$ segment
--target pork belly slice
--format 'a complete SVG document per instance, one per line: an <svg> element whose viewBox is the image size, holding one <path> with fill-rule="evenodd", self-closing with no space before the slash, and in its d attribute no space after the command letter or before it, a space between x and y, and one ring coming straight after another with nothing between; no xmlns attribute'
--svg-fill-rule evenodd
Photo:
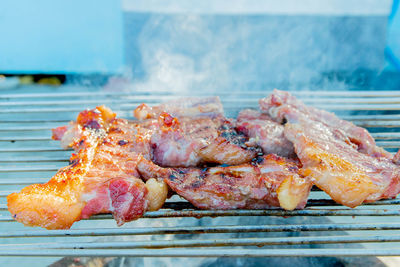
<svg viewBox="0 0 400 267"><path fill-rule="evenodd" d="M237 132L234 125L231 121L220 116L215 118L203 117L185 117L175 118L166 113L162 113L159 118L160 123L160 127L153 132L151 137L152 159L156 164L166 167L182 167L197 166L206 163L211 163L235 165L251 161L261 150L256 147L247 145L246 143L248 139L245 135Z"/></svg>
<svg viewBox="0 0 400 267"><path fill-rule="evenodd" d="M287 210L300 209L305 207L312 184L308 178L303 178L298 172L298 164L294 161L270 154L270 155L256 158L252 163L243 164L235 166L224 167L196 168L161 168L146 160L141 160L138 165L138 170L144 178L149 177L157 177L164 180L174 192L186 199L196 207L203 209L264 209L270 207L280 207Z"/></svg>
<svg viewBox="0 0 400 267"><path fill-rule="evenodd" d="M239 132L242 132L250 138L247 144L260 146L265 154L276 154L283 157L295 158L296 156L293 145L284 135L284 126L274 121L267 115L255 110L247 109L240 112L237 118L236 126Z"/></svg>
<svg viewBox="0 0 400 267"><path fill-rule="evenodd" d="M312 177L314 184L327 193L337 202L350 207L355 207L365 202L372 202L380 199L396 197L400 190L400 173L399 168L393 161L391 154L376 146L375 141L365 129L356 126L350 122L341 120L331 113L306 106L301 102L286 92L275 90L272 95L260 101L261 108L277 121L287 120L284 131L285 135L294 145L295 151L303 166L301 171L303 175Z"/></svg>
<svg viewBox="0 0 400 267"><path fill-rule="evenodd" d="M157 106L151 107L145 104L142 104L135 109L133 113L135 117L139 120L153 119L157 119L164 111L174 117L206 117L213 118L219 116L223 116L223 108L221 103L219 97L188 97L186 98L179 98L175 100L171 100L161 104Z"/></svg>
<svg viewBox="0 0 400 267"><path fill-rule="evenodd" d="M166 199L168 190L165 183L151 178L146 184L141 180L136 168L137 162L144 157L149 149L149 143L145 136L135 126L122 119L113 119L107 128L107 132L101 135L94 134L90 135L85 133L84 146L80 145L78 153L72 155L70 165L59 170L55 176L47 183L31 185L22 189L20 193L12 193L7 197L8 208L14 219L30 226L39 226L49 229L67 229L76 221L101 213L112 213L118 225L141 217L146 210L154 210L160 208ZM87 127L88 132L93 132L92 127Z"/></svg>

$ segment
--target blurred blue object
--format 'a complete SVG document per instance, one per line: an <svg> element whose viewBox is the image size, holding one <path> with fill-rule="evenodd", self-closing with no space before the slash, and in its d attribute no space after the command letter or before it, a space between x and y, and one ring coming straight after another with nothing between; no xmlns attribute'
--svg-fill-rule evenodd
<svg viewBox="0 0 400 267"><path fill-rule="evenodd" d="M388 33L388 45L385 52L386 59L389 65L388 69L392 70L395 69L400 71L400 0L394 0L393 3L391 15L389 16Z"/></svg>
<svg viewBox="0 0 400 267"><path fill-rule="evenodd" d="M122 24L123 24L122 10L120 1L94 0L76 0L62 1L40 0L36 1L24 0L1 1L0 18L0 73L97 73L110 74L122 72L124 63Z"/></svg>

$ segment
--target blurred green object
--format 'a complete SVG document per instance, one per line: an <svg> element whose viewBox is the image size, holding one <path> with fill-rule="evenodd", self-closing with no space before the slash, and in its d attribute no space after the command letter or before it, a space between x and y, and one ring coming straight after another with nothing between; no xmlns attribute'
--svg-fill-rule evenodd
<svg viewBox="0 0 400 267"><path fill-rule="evenodd" d="M34 77L31 75L26 75L28 76L23 76L19 77L20 84L27 85L34 83Z"/></svg>
<svg viewBox="0 0 400 267"><path fill-rule="evenodd" d="M60 80L56 77L50 77L46 78L43 78L38 80L37 83L40 84L46 85L59 86L62 84Z"/></svg>

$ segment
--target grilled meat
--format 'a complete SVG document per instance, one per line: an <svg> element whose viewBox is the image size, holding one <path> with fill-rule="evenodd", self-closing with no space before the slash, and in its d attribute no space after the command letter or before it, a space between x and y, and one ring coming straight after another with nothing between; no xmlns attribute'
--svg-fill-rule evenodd
<svg viewBox="0 0 400 267"><path fill-rule="evenodd" d="M261 113L255 110L246 109L241 111L238 116L236 124L238 131L242 132L251 139L247 142L250 145L256 145L260 146L265 154L276 154L284 157L295 158L296 156L293 145L284 135L284 126L274 121L266 114Z"/></svg>
<svg viewBox="0 0 400 267"><path fill-rule="evenodd" d="M239 133L234 129L234 125L228 120L220 116L212 119L208 117L192 118L187 117L175 118L170 117L166 112L161 115L160 128L154 131L151 140L153 160L158 165L169 167L182 167L197 166L201 164L208 163L226 164L233 165L249 162L260 150L253 146L246 146L247 137Z"/></svg>
<svg viewBox="0 0 400 267"><path fill-rule="evenodd" d="M392 159L392 154L377 146L374 139L365 128L358 127L348 121L342 120L332 113L312 107L307 106L289 93L279 90L275 90L269 97L260 100L260 109L270 115L271 118L279 123L288 122L295 122L302 118L312 121L319 122L335 132L336 135L342 135L341 138L346 140L347 143L355 148L362 153L377 157L386 157Z"/></svg>
<svg viewBox="0 0 400 267"><path fill-rule="evenodd" d="M244 135L236 131L234 123L223 116L223 109L218 97L213 97L209 98L186 98L168 102L154 107L150 107L144 104L135 109L134 114L143 124L148 120L157 119L159 123L158 127L154 128L151 139L152 155L152 159L156 164L167 167L183 167L196 166L207 163L227 164L234 165L248 162L257 155L261 151L254 146L245 145L248 138Z"/></svg>
<svg viewBox="0 0 400 267"><path fill-rule="evenodd" d="M330 195L336 202L352 207L379 199L395 197L400 191L399 151L393 159L391 154L376 145L374 140L366 130L338 118L334 114L306 106L288 93L276 90L270 96L259 101L262 112L247 110L241 112L236 122L223 116L222 106L218 98L180 100L153 107L142 105L133 112L139 121L134 122L118 118L111 110L103 106L81 112L76 121L53 130L53 139L61 140L62 146L75 148L76 153L71 156L70 165L59 170L49 182L29 186L7 197L9 211L15 219L27 225L56 229L68 228L76 221L101 213L112 213L118 225L141 217L145 211L159 209L167 198L169 187L197 207L204 209L260 209L270 207L280 207L287 210L304 207L313 183ZM222 164L223 166L196 168L205 163ZM259 147L267 154L263 156Z"/></svg>
<svg viewBox="0 0 400 267"><path fill-rule="evenodd" d="M48 182L44 184L35 184L22 189L20 193L14 193L8 196L8 207L14 218L27 225L44 227L48 229L60 229L69 228L74 222L92 215L102 213L112 213L118 225L138 218L147 210L153 210L160 207L166 199L167 187L163 182L152 180L147 185L142 181L136 169L137 162L143 157L149 158L149 140L142 128L123 119L115 119L108 121L108 126L104 128L99 127L102 117L93 118L90 111L82 113L77 117L91 116L91 124L82 127L81 141L76 140L79 148L78 153L72 155L70 165L59 170L57 174Z"/></svg>
<svg viewBox="0 0 400 267"><path fill-rule="evenodd" d="M346 121L341 120L331 113L306 106L288 93L275 90L272 95L260 101L260 105L263 111L267 112L272 118L280 122L286 120L284 132L286 137L293 143L296 153L303 165L302 171L303 175L312 177L316 185L327 193L337 202L350 207L354 207L364 202L371 202L379 199L396 197L400 190L400 169L392 160L391 154L381 148L377 147L374 140L366 130Z"/></svg>
<svg viewBox="0 0 400 267"><path fill-rule="evenodd" d="M232 121L224 117L221 103L217 97L211 98L191 98L157 106L152 108L142 104L133 112L142 120L138 123L132 123L137 131L141 128L144 136L149 140L150 148L147 154L157 164L168 167L183 167L196 166L207 163L228 164L232 165L248 162L262 151L253 145L246 145L248 138L244 135L237 132ZM81 112L86 116L79 115L77 122L72 122L67 126L59 127L53 130L53 139L60 140L63 147L72 147L77 150L84 146L85 139L88 135L104 133L108 126L107 121L116 117L105 107L99 107L94 110ZM147 109L151 110L146 115L142 112ZM165 111L173 112L177 117L173 116Z"/></svg>
<svg viewBox="0 0 400 267"><path fill-rule="evenodd" d="M144 178L149 177L156 177L165 181L170 187L174 191L179 195L185 198L195 206L202 209L261 209L271 207L281 207L287 210L292 210L296 208L304 208L311 188L311 181L298 174L298 163L275 155L271 155L256 158L250 163L227 167L193 168L162 168L144 159L141 160L138 165L138 170Z"/></svg>

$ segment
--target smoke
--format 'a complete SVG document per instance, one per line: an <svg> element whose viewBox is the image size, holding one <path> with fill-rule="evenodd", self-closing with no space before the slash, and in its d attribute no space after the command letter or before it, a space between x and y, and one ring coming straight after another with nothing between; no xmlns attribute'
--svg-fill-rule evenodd
<svg viewBox="0 0 400 267"><path fill-rule="evenodd" d="M127 60L133 68L140 69L139 73L144 73L143 77L138 76L135 72L131 75L133 83L131 88L150 91L159 90L166 90L179 93L205 91L218 92L218 90L259 90L277 87L288 90L293 89L309 89L317 84L327 88L346 89L344 83L325 79L321 75L334 71L352 71L360 69L380 69L383 65L383 54L385 43L385 29L386 23L383 17L282 16L272 15L234 15L164 14L139 14L144 25L136 35L130 35L130 28L137 28L136 24L127 24L127 38L133 39L138 52Z"/></svg>
<svg viewBox="0 0 400 267"><path fill-rule="evenodd" d="M136 83L137 88L149 90L160 89L170 90L176 92L183 92L193 90L200 90L204 88L217 87L224 87L229 83L228 76L230 71L229 66L230 62L228 45L232 44L233 40L225 41L220 36L216 36L210 29L209 21L196 15L178 15L172 18L160 15L154 15L148 20L139 37L139 46L144 69L147 74L145 81ZM222 28L221 31L227 31Z"/></svg>

